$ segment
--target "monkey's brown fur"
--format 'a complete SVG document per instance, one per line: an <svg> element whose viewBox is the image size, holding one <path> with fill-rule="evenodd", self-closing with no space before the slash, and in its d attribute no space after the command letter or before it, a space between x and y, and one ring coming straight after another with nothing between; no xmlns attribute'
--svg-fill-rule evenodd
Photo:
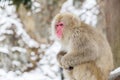
<svg viewBox="0 0 120 80"><path fill-rule="evenodd" d="M113 67L113 62L112 53L109 45L105 37L99 31L92 27L80 21L80 19L74 15L70 13L61 13L57 15L56 15L54 19L53 20L52 24L53 34L56 36L55 30L55 24L60 21L64 23L64 25L63 34L61 39L59 39L56 37L57 39L61 43L62 47L60 51L57 56L57 59L60 65L64 70L64 74L67 80L108 80L108 76ZM71 70L69 70L69 67L73 67L73 69Z"/></svg>

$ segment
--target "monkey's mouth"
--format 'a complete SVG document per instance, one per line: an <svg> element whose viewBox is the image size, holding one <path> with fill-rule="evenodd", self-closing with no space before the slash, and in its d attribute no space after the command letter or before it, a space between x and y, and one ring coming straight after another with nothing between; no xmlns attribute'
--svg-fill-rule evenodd
<svg viewBox="0 0 120 80"><path fill-rule="evenodd" d="M56 34L58 38L61 38L62 36L63 31L63 27L59 26L57 27L56 28Z"/></svg>
<svg viewBox="0 0 120 80"><path fill-rule="evenodd" d="M62 31L61 30L57 30L56 33L58 38L61 38L62 36Z"/></svg>

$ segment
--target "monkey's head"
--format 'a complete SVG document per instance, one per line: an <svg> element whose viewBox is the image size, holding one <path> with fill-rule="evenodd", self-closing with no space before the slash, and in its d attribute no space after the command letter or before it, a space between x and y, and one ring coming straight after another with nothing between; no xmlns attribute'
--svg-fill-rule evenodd
<svg viewBox="0 0 120 80"><path fill-rule="evenodd" d="M71 13L61 13L57 14L54 18L52 22L52 27L53 35L59 39L61 39L65 37L69 37L70 36L66 36L69 35L72 33L72 29L76 28L74 27L79 27L80 26L80 22L79 17L76 16Z"/></svg>

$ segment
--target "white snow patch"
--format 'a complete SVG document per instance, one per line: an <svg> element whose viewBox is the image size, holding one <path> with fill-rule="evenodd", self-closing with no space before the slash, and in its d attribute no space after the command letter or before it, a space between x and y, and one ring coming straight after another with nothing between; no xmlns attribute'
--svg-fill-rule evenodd
<svg viewBox="0 0 120 80"><path fill-rule="evenodd" d="M15 61L15 60L11 63L16 66L20 66L22 64L18 61Z"/></svg>
<svg viewBox="0 0 120 80"><path fill-rule="evenodd" d="M0 76L6 75L7 73L2 69L0 69Z"/></svg>
<svg viewBox="0 0 120 80"><path fill-rule="evenodd" d="M6 39L6 36L2 35L4 36L0 36L0 41L2 41Z"/></svg>
<svg viewBox="0 0 120 80"><path fill-rule="evenodd" d="M22 73L19 71L11 72L13 71L6 72L2 69L0 69L0 80L61 80L59 72L59 68L56 61L56 54L59 50L60 48L60 44L57 42L55 42L51 47L46 50L46 53L42 60L38 63L38 67L36 69L29 72ZM19 65L17 61L12 62L17 65ZM21 74L21 75L17 76L16 74ZM28 66L32 66L31 64Z"/></svg>
<svg viewBox="0 0 120 80"><path fill-rule="evenodd" d="M110 74L112 75L113 74L120 73L120 67L118 67L118 68L111 72Z"/></svg>
<svg viewBox="0 0 120 80"><path fill-rule="evenodd" d="M13 52L17 51L21 53L26 53L28 51L24 48L18 47L12 47L11 50Z"/></svg>
<svg viewBox="0 0 120 80"><path fill-rule="evenodd" d="M96 0L85 0L85 3L84 1L83 6L82 4L80 9L77 8L77 10L73 5L73 0L67 0L63 5L60 12L70 12L79 16L80 16L80 19L86 23L92 25L92 26L96 26L97 22L97 15L99 14L99 10L97 5Z"/></svg>
<svg viewBox="0 0 120 80"><path fill-rule="evenodd" d="M2 53L9 54L9 50L5 47L0 47L0 53Z"/></svg>

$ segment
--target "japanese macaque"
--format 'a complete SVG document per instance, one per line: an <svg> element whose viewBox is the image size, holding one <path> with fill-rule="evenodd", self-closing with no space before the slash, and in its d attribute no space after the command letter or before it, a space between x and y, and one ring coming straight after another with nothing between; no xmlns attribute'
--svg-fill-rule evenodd
<svg viewBox="0 0 120 80"><path fill-rule="evenodd" d="M59 64L63 69L65 77L68 80L108 80L108 78L109 74L113 67L113 61L111 49L105 37L96 29L80 21L79 17L76 16L70 13L58 13L54 18L52 22L52 30L55 37L61 44L62 46L60 51L57 56L57 59Z"/></svg>

